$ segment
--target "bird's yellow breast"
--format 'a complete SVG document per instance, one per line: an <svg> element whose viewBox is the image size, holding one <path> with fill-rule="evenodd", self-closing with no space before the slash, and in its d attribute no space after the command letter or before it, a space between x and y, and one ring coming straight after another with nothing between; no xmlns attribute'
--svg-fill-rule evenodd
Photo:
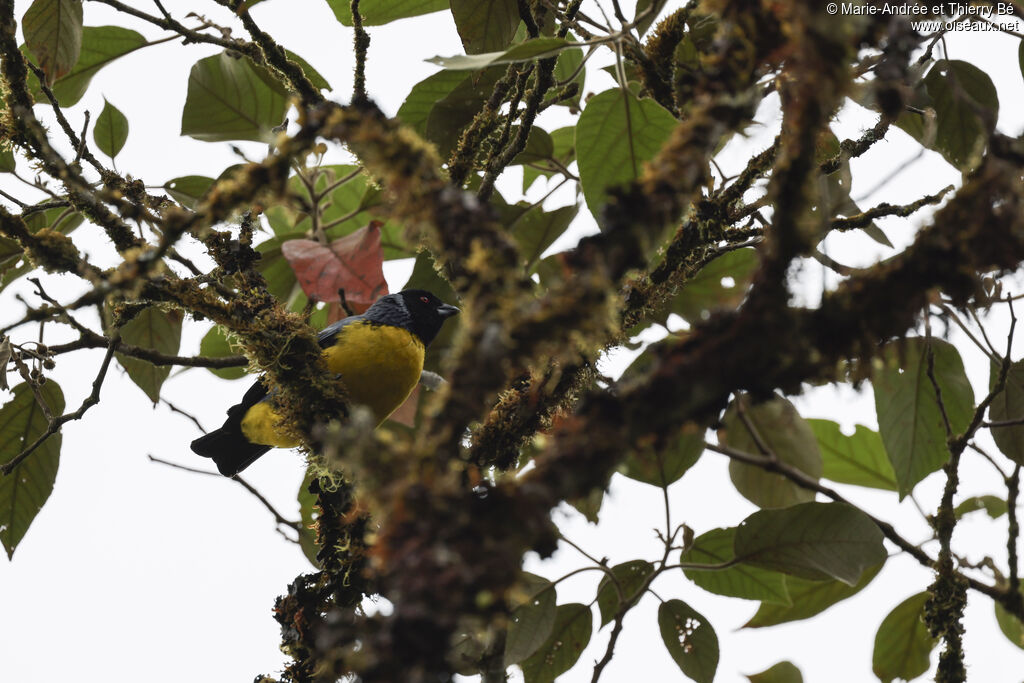
<svg viewBox="0 0 1024 683"><path fill-rule="evenodd" d="M373 411L379 424L404 402L418 382L423 368L425 347L416 335L402 328L361 321L346 325L340 329L334 343L323 351L329 373L338 375L352 403L366 405ZM268 402L262 402L250 408L242 420L241 429L246 438L253 443L289 448L298 445L295 440L278 433L275 427L280 418Z"/></svg>

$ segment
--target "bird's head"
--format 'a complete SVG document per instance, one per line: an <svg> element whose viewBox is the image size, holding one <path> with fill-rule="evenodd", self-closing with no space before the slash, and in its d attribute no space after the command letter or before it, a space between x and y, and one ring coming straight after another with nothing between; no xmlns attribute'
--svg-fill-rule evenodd
<svg viewBox="0 0 1024 683"><path fill-rule="evenodd" d="M405 327L417 335L425 345L429 345L437 335L446 319L459 313L459 309L442 301L428 290L411 289L387 295L375 302L365 314L367 318L390 324L396 324Z"/></svg>

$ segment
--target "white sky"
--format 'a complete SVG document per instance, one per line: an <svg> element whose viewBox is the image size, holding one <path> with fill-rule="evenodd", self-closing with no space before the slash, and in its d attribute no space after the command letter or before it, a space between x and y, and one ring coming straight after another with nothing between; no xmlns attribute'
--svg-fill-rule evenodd
<svg viewBox="0 0 1024 683"><path fill-rule="evenodd" d="M251 495L229 480L186 473L149 462L147 454L193 466L206 466L187 447L198 431L186 418L156 407L118 370L108 377L101 403L65 429L61 463L54 491L9 563L0 561L0 681L44 683L73 678L111 682L242 681L280 669L279 630L270 613L274 601L297 574L312 570L300 551L273 531L273 519ZM737 630L756 611L757 603L709 595L675 572L661 577L654 587L663 598L680 598L711 619L723 651L716 681L734 683L783 659L795 661L808 681L871 681L871 653L876 627L893 606L930 584L930 574L908 557L894 557L869 588L814 620L753 631ZM138 52L101 70L83 101L68 111L73 126L80 127L85 109L98 116L104 95L127 115L132 129L117 168L154 186L185 174L215 175L236 159L227 146L177 137L190 66L216 50L209 46L167 44ZM450 15L437 14L371 30L368 91L387 113L394 114L412 85L437 70L425 58L462 52ZM567 536L594 554L616 562L661 556L652 529L663 522L658 490L616 476L597 527L565 508L556 514ZM324 0L267 0L252 11L261 26L316 67L335 87L335 97L346 100L351 87L351 31L337 23ZM728 484L725 458L709 453L670 490L674 518L698 531L737 524L755 509ZM1021 74L1017 66L1016 41L1005 36L953 34L947 40L951 57L971 60L992 75L1002 100L1000 129L1016 136L1024 127ZM657 600L647 599L632 611L604 681L683 679L656 633ZM971 681L1019 683L1024 655L998 632L989 601L971 593L967 614L966 650ZM207 428L215 427L248 383L219 380L200 368L173 375L164 386L164 397L198 415ZM295 496L304 468L299 455L273 450L244 475L287 516L297 518ZM862 204L909 201L958 181L958 174L936 155L928 153ZM803 415L876 426L871 395L827 387L796 399ZM853 162L855 199L918 150L896 129L867 155ZM852 487L839 487L866 510L895 522L907 538L924 539L928 530L910 504L896 505L895 496ZM955 541L974 560L988 553L1005 563L1005 518L996 524L975 513L958 526ZM59 358L55 374L72 409L84 398L103 353L84 351ZM728 174L766 145L777 131L778 119L766 110L763 129L726 150L719 160ZM829 253L848 265L867 263L888 252L858 234L830 240ZM1004 494L988 466L967 454L961 491ZM560 681L588 681L608 639L608 626L595 635L577 666ZM545 563L529 557L526 568L554 579L582 564L574 550L567 548ZM600 575L590 572L559 585L559 602L591 602ZM85 3L86 25L122 24L155 39L162 34L93 3ZM73 237L100 264L115 257L96 228L81 227ZM834 127L840 137L856 137L874 118L850 106ZM923 217L880 223L896 245L907 244ZM167 2L178 19L191 10L222 20L225 13L210 2ZM968 371L979 396L987 384L987 367L980 355L967 348ZM803 296L812 301L820 287L820 266L813 264L799 270ZM606 51L589 69L586 92L601 92L613 83L595 68L611 62ZM917 488L919 500L933 510L941 489L941 476L931 476ZM195 353L207 326L188 322L183 332L182 353ZM25 282L0 294L4 322L16 315L15 293L31 294ZM69 275L45 278L50 293L69 296L81 288ZM409 264L392 264L386 271L393 288L405 282ZM513 200L521 172L513 168L499 187ZM602 367L616 374L632 353L612 353ZM559 110L541 120L550 130L569 122ZM0 186L20 196L22 185L0 176ZM254 159L264 146L240 143ZM577 235L593 228L588 216L579 222ZM530 198L540 198L544 188L536 184ZM17 2L19 18L31 3ZM561 193L550 206L572 200ZM583 7L596 15L594 0Z"/></svg>

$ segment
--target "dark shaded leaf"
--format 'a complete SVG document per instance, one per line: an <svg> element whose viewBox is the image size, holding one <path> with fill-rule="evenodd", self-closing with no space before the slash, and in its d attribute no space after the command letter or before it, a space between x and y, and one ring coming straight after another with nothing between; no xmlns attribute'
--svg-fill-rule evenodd
<svg viewBox="0 0 1024 683"><path fill-rule="evenodd" d="M546 642L531 656L521 663L525 683L553 683L558 676L572 668L589 642L592 634L592 614L590 608L581 604L572 603L558 606L554 625Z"/></svg>
<svg viewBox="0 0 1024 683"><path fill-rule="evenodd" d="M52 84L59 78L68 74L79 58L82 45L83 22L83 13L82 2L75 0L35 0L22 18L22 26L26 46L35 61L46 74L48 84Z"/></svg>
<svg viewBox="0 0 1024 683"><path fill-rule="evenodd" d="M473 73L465 76L447 95L435 101L429 113L425 131L425 138L436 144L442 157L448 157L455 148L460 138L462 131L482 108L484 103L490 96L496 83L504 74L505 69L501 67L487 69L481 73Z"/></svg>
<svg viewBox="0 0 1024 683"><path fill-rule="evenodd" d="M520 21L517 0L450 0L452 14L467 54L477 54L503 50L508 47L514 36Z"/></svg>
<svg viewBox="0 0 1024 683"><path fill-rule="evenodd" d="M894 472L879 434L861 425L856 425L854 436L843 435L837 422L820 419L810 419L806 422L811 428L817 440L822 457L822 477L836 482L864 486L886 490L897 491L897 485Z"/></svg>
<svg viewBox="0 0 1024 683"><path fill-rule="evenodd" d="M187 97L183 111L181 133L203 141L247 140L266 141L272 137L271 129L283 123L288 98L287 92L266 70L252 63L248 58L233 56L226 51L200 60L193 66L189 76Z"/></svg>
<svg viewBox="0 0 1024 683"><path fill-rule="evenodd" d="M278 235L263 242L256 246L256 251L260 253L261 257L257 264L257 268L266 281L268 290L272 295L286 303L290 303L298 283L294 272L291 266L281 253L281 247L283 243L296 239L304 239L304 233L297 233Z"/></svg>
<svg viewBox="0 0 1024 683"><path fill-rule="evenodd" d="M553 74L556 83L567 85L574 82L577 86L576 94L571 98L558 102L562 106L578 108L584 91L586 70L582 68L583 62L583 51L579 49L568 49L559 53Z"/></svg>
<svg viewBox="0 0 1024 683"><path fill-rule="evenodd" d="M658 615L659 628L664 643L673 659L686 676L699 683L712 683L719 660L719 646L717 636L706 618L681 600L672 599L662 603L659 608Z"/></svg>
<svg viewBox="0 0 1024 683"><path fill-rule="evenodd" d="M665 321L670 313L676 313L691 323L702 321L712 310L736 308L745 296L751 279L759 264L758 256L754 249L744 248L728 252L712 260L681 285L679 292L669 303L664 312L655 318L660 322Z"/></svg>
<svg viewBox="0 0 1024 683"><path fill-rule="evenodd" d="M524 572L525 588L529 594L526 600L513 610L506 635L504 654L504 662L506 667L518 664L536 652L548 639L556 620L556 606L557 596L555 588L548 579Z"/></svg>
<svg viewBox="0 0 1024 683"><path fill-rule="evenodd" d="M949 343L937 339L911 338L902 343L893 343L886 346L881 356L882 366L873 373L874 394L880 434L897 479L901 499L926 476L942 467L949 458L946 430L934 387L927 374L929 344L934 354L934 375L941 391L946 413L954 433L962 433L968 425L974 411L974 396L958 351Z"/></svg>
<svg viewBox="0 0 1024 683"><path fill-rule="evenodd" d="M748 397L744 395L740 399L748 420L767 447L783 462L801 471L816 480L821 477L822 463L814 433L787 399L777 398L752 406ZM737 490L750 501L762 508L780 508L815 499L813 491L799 486L781 475L767 472L759 467L731 460L729 466L730 477ZM736 401L732 402L723 419L724 428L719 437L731 448L754 455L761 455L757 443L737 412Z"/></svg>
<svg viewBox="0 0 1024 683"><path fill-rule="evenodd" d="M316 569L321 569L320 564L317 558L319 547L316 542L316 532L313 527L320 513L316 496L308 490L314 474L308 468L298 490L297 499L299 504L301 528L299 532L299 541L302 552Z"/></svg>
<svg viewBox="0 0 1024 683"><path fill-rule="evenodd" d="M633 605L641 596L632 597L643 585L654 570L653 564L639 559L619 564L610 569L618 582L618 589L609 576L605 574L598 586L597 601L601 617L601 627L614 620L616 614L624 604Z"/></svg>
<svg viewBox="0 0 1024 683"><path fill-rule="evenodd" d="M12 149L6 147L4 148L0 148L0 172L8 173L16 170L16 161Z"/></svg>
<svg viewBox="0 0 1024 683"><path fill-rule="evenodd" d="M852 586L836 580L816 581L790 576L785 577L787 591L792 602L789 606L780 604L763 602L753 617L745 624L743 628L757 628L771 626L809 618L822 612L829 607L852 596L868 585L881 570L880 564L864 571L856 585Z"/></svg>
<svg viewBox="0 0 1024 683"><path fill-rule="evenodd" d="M969 62L958 60L938 60L923 81L935 109L937 127L934 146L949 162L961 171L967 172L977 165L989 134L994 128L998 117L999 103L997 92L989 76L983 71Z"/></svg>
<svg viewBox="0 0 1024 683"><path fill-rule="evenodd" d="M750 683L803 683L803 679L801 671L795 665L788 661L783 661L774 665L768 669L760 673L747 676Z"/></svg>
<svg viewBox="0 0 1024 683"><path fill-rule="evenodd" d="M1004 389L993 400L989 407L989 420L995 422L1014 420L1024 418L1024 360L1019 360L1011 365L1007 375ZM991 427L991 434L1000 451L1015 463L1024 465L1024 425L1003 427ZM994 387L1000 371L999 363L992 363L990 385Z"/></svg>
<svg viewBox="0 0 1024 683"><path fill-rule="evenodd" d="M121 338L124 343L154 350L165 355L176 355L179 349L182 325L182 313L178 310L165 311L150 305L120 328ZM115 357L135 384L141 388L155 405L159 401L160 389L170 372L171 365L158 366L146 361L115 352Z"/></svg>
<svg viewBox="0 0 1024 683"><path fill-rule="evenodd" d="M640 17L645 11L650 10L636 25L636 29L639 35L643 36L656 20L661 11L667 3L667 0L637 0L636 7L635 17Z"/></svg>
<svg viewBox="0 0 1024 683"><path fill-rule="evenodd" d="M604 501L605 490L600 487L594 487L587 496L576 498L570 498L566 502L586 518L589 523L596 524L599 522L599 513Z"/></svg>
<svg viewBox="0 0 1024 683"><path fill-rule="evenodd" d="M599 222L609 189L626 184L640 176L644 163L652 159L666 141L678 122L667 110L652 99L640 100L618 88L597 94L588 100L576 126L576 152L583 193L588 207Z"/></svg>
<svg viewBox="0 0 1024 683"><path fill-rule="evenodd" d="M1019 648L1024 649L1024 625L1017 617L1010 613L999 603L995 601L994 606L996 619L999 627L1008 640Z"/></svg>
<svg viewBox="0 0 1024 683"><path fill-rule="evenodd" d="M62 435L58 433L48 439L6 476L0 475L0 540L10 558L52 491L59 463ZM0 465L9 462L47 430L48 422L29 385L23 383L13 387L13 397L0 408ZM57 416L63 414L65 403L60 386L52 379L40 386L40 392L52 415Z"/></svg>
<svg viewBox="0 0 1024 683"><path fill-rule="evenodd" d="M518 249L524 268L528 272L532 272L544 251L567 230L578 214L579 206L575 204L548 211L538 208L528 211L508 226Z"/></svg>
<svg viewBox="0 0 1024 683"><path fill-rule="evenodd" d="M786 575L746 564L741 563L719 570L704 570L684 569L685 576L707 591L720 595L790 605L790 599L786 586ZM719 528L707 532L696 538L691 546L681 557L681 562L710 565L727 563L735 559L734 544L736 528Z"/></svg>
<svg viewBox="0 0 1024 683"><path fill-rule="evenodd" d="M365 26L383 25L399 19L421 15L448 9L450 0L361 0L359 10ZM339 22L346 26L352 26L351 4L350 0L328 0L328 4Z"/></svg>
<svg viewBox="0 0 1024 683"><path fill-rule="evenodd" d="M374 220L368 226L335 240L328 246L312 240L304 239L291 240L281 244L281 253L291 265L304 292L319 301L340 302L339 290L344 290L347 303L358 313L365 311L374 302L388 291L382 268L383 261L380 242L380 224Z"/></svg>
<svg viewBox="0 0 1024 683"><path fill-rule="evenodd" d="M647 448L639 444L630 452L619 470L623 475L634 480L660 487L667 486L681 478L698 460L704 450L704 430L688 423L664 448Z"/></svg>
<svg viewBox="0 0 1024 683"><path fill-rule="evenodd" d="M844 503L822 503L810 502L779 510L762 510L747 517L736 530L734 549L737 557L750 564L808 579L835 578L852 586L856 584L865 570L884 561L886 557L882 533L872 519L856 508Z"/></svg>
<svg viewBox="0 0 1024 683"><path fill-rule="evenodd" d="M217 358L238 355L238 352L231 349L224 328L218 325L214 325L203 338L200 343L200 355L204 357ZM245 367L234 367L230 368L208 368L212 373L221 378L231 380L242 378L246 375Z"/></svg>
<svg viewBox="0 0 1024 683"><path fill-rule="evenodd" d="M128 136L129 126L127 118L113 105L104 99L104 107L96 121L93 133L94 141L99 149L112 158L117 156L123 147Z"/></svg>
<svg viewBox="0 0 1024 683"><path fill-rule="evenodd" d="M894 679L912 680L928 671L930 664L929 656L937 641L931 637L922 618L925 603L929 597L928 592L922 592L908 598L892 610L885 618L880 626L876 635L872 660L872 670L882 683L891 683Z"/></svg>

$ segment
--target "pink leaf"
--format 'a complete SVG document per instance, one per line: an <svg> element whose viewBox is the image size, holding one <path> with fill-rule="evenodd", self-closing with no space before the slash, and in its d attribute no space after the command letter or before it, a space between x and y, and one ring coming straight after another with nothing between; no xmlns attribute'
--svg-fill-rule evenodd
<svg viewBox="0 0 1024 683"><path fill-rule="evenodd" d="M340 302L339 290L344 290L347 303L357 313L364 312L375 300L389 292L382 270L383 257L381 245L380 222L372 221L369 225L337 239L328 246L312 240L304 239L291 240L282 244L281 253L291 266L304 292L310 297L322 302Z"/></svg>

